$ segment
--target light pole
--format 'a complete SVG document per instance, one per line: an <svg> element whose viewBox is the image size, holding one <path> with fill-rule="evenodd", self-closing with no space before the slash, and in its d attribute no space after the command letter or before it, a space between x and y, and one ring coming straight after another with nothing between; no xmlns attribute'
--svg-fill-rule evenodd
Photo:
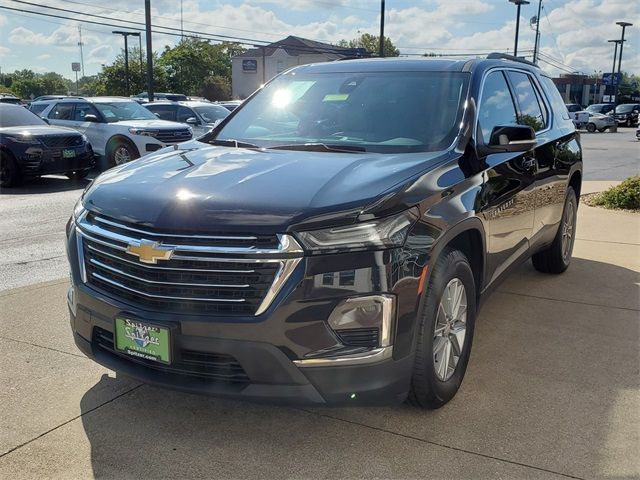
<svg viewBox="0 0 640 480"><path fill-rule="evenodd" d="M520 13L522 5L528 5L530 2L527 0L509 0L509 2L515 4L517 7L516 32L515 30L514 54L514 56L517 56L518 44L519 29L520 21Z"/></svg>
<svg viewBox="0 0 640 480"><path fill-rule="evenodd" d="M624 39L626 27L634 25L628 22L621 21L615 23L622 27L622 34L620 42L620 51L618 61L618 77L620 78L620 82L616 82L614 102L614 108L618 103L618 91L619 85L617 84L621 82L621 65L623 49L625 39ZM615 117L615 107L614 109L614 119Z"/></svg>
<svg viewBox="0 0 640 480"><path fill-rule="evenodd" d="M138 32L116 31L112 31L113 34L118 34L124 37L125 64L125 74L126 92L126 96L130 96L130 86L129 73L128 50L128 36L136 36L140 37L140 33Z"/></svg>
<svg viewBox="0 0 640 480"><path fill-rule="evenodd" d="M621 40L615 39L613 40L608 40L609 43L614 43L615 45L614 53L613 62L610 80L611 84L611 87L609 91L609 100L612 104L612 96L614 95L615 89L614 84L617 83L615 77L615 67L617 56L617 52L618 44L621 43ZM617 132L617 122L614 122L614 126L610 127L610 132ZM615 117L615 111L614 114Z"/></svg>
<svg viewBox="0 0 640 480"><path fill-rule="evenodd" d="M538 7L538 11L536 19L535 43L534 45L533 62L537 64L537 60L539 47L540 32L539 28L541 11L542 5L542 0L539 0Z"/></svg>
<svg viewBox="0 0 640 480"><path fill-rule="evenodd" d="M145 12L146 44L147 66L147 87L148 101L151 102L154 100L153 71L153 60L152 41L151 18L151 9L150 0L145 0Z"/></svg>
<svg viewBox="0 0 640 480"><path fill-rule="evenodd" d="M379 57L384 57L384 28L385 6L385 0L381 0L381 10L380 27L379 50Z"/></svg>

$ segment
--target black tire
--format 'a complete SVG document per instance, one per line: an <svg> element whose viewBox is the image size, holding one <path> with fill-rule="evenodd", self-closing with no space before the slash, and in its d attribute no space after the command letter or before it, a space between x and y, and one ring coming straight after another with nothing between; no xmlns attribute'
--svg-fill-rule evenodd
<svg viewBox="0 0 640 480"><path fill-rule="evenodd" d="M106 165L103 163L101 170L105 170L140 157L139 153L135 145L127 139L121 138L116 138L109 141L107 146L105 159L106 161ZM129 160L122 160L121 152L126 151L129 158Z"/></svg>
<svg viewBox="0 0 640 480"><path fill-rule="evenodd" d="M606 127L604 128L602 128L598 129L598 132L602 133L606 131Z"/></svg>
<svg viewBox="0 0 640 480"><path fill-rule="evenodd" d="M461 385L467 366L472 344L476 312L476 288L471 267L465 255L457 250L446 248L435 263L425 294L423 309L418 327L415 361L410 390L407 401L414 406L429 409L440 408L453 398ZM440 304L445 298L445 288L456 279L463 284L466 297L466 333L462 342L461 352L449 378L441 379L436 371L438 361L434 357L434 345L436 338L446 338L445 335L437 337L435 330ZM453 352L457 351L452 342Z"/></svg>
<svg viewBox="0 0 640 480"><path fill-rule="evenodd" d="M596 127L594 123L588 123L586 127L587 131L591 133L595 132L596 131Z"/></svg>
<svg viewBox="0 0 640 480"><path fill-rule="evenodd" d="M83 170L68 172L65 174L70 180L74 181L78 181L82 180L86 178L90 172L90 169L86 169L88 170Z"/></svg>
<svg viewBox="0 0 640 480"><path fill-rule="evenodd" d="M5 188L15 187L22 183L22 176L15 158L9 152L0 152L0 187Z"/></svg>
<svg viewBox="0 0 640 480"><path fill-rule="evenodd" d="M625 123L625 126L628 127L632 127L632 120L629 118L628 118Z"/></svg>
<svg viewBox="0 0 640 480"><path fill-rule="evenodd" d="M545 273L552 273L556 274L563 273L570 265L573 247L575 239L575 232L578 203L576 195L572 186L568 186L562 217L554 240L550 247L533 255L532 262L536 270ZM567 227L565 222L569 219L572 223L570 229L570 237L567 245L562 241Z"/></svg>

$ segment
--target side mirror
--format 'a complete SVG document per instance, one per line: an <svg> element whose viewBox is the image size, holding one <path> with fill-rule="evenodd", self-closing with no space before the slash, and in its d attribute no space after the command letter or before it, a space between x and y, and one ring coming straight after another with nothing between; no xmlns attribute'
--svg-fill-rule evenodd
<svg viewBox="0 0 640 480"><path fill-rule="evenodd" d="M186 123L190 125L198 125L199 123L198 119L195 117L189 117L188 119L187 117Z"/></svg>
<svg viewBox="0 0 640 480"><path fill-rule="evenodd" d="M96 115L92 114L86 114L84 117L84 121L87 122L97 123L98 121L98 119Z"/></svg>
<svg viewBox="0 0 640 480"><path fill-rule="evenodd" d="M483 156L493 153L514 152L525 152L534 148L537 142L535 132L532 127L524 125L509 125L507 126L496 126L492 131L488 144L481 148Z"/></svg>

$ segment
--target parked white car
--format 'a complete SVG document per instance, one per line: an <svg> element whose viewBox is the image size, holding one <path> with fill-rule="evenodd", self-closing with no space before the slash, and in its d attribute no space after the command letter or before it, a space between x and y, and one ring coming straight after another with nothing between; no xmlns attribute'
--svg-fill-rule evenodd
<svg viewBox="0 0 640 480"><path fill-rule="evenodd" d="M71 98L52 101L39 115L47 120L50 124L74 128L87 136L96 154L100 156L100 166L102 170L124 163L169 145L190 140L193 136L193 130L188 126L178 123L161 120L148 110L131 99L119 97L94 97L90 98Z"/></svg>
<svg viewBox="0 0 640 480"><path fill-rule="evenodd" d="M222 106L213 104L209 102L195 101L181 101L177 102L165 101L160 101L156 102L142 104L160 119L177 122L189 125L194 130L194 135L198 137L207 133L224 118L230 114L229 110Z"/></svg>
<svg viewBox="0 0 640 480"><path fill-rule="evenodd" d="M586 123L586 128L588 132L594 132L596 131L603 132L607 129L617 124L612 115L607 115L589 112L589 117L587 125Z"/></svg>

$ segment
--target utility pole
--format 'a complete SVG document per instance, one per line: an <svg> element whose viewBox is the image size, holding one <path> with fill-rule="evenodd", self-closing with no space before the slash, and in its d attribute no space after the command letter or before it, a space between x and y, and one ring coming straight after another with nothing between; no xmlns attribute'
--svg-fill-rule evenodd
<svg viewBox="0 0 640 480"><path fill-rule="evenodd" d="M509 0L509 2L515 4L517 7L516 29L515 33L514 52L514 56L517 56L518 46L518 41L520 21L520 13L522 5L528 5L530 2L527 0Z"/></svg>
<svg viewBox="0 0 640 480"><path fill-rule="evenodd" d="M612 97L615 91L614 83L616 82L615 75L615 68L617 56L617 52L618 44L622 42L617 39L613 40L608 40L609 43L614 43L615 45L614 53L613 62L610 80L611 84L611 87L609 91L609 100L612 104ZM617 122L614 122L614 126L610 127L610 132L617 132ZM615 111L614 114L615 116Z"/></svg>
<svg viewBox="0 0 640 480"><path fill-rule="evenodd" d="M148 101L151 102L153 101L153 64L152 47L151 24L151 11L150 0L145 0L145 19L146 27L147 71L147 87Z"/></svg>
<svg viewBox="0 0 640 480"><path fill-rule="evenodd" d="M78 45L80 49L81 69L83 78L85 75L84 67L83 48L82 34L81 25L78 25L79 39Z"/></svg>
<svg viewBox="0 0 640 480"><path fill-rule="evenodd" d="M380 25L379 50L379 57L384 57L384 29L385 7L385 0L381 0L381 4Z"/></svg>
<svg viewBox="0 0 640 480"><path fill-rule="evenodd" d="M130 96L130 78L129 71L128 48L128 36L140 36L140 32L116 31L112 31L113 34L118 34L124 36L124 42L125 64L125 76L126 92L126 96Z"/></svg>
<svg viewBox="0 0 640 480"><path fill-rule="evenodd" d="M140 72L140 87L139 91L142 92L144 89L144 69L143 60L142 41L140 33L138 36L139 40L139 50Z"/></svg>
<svg viewBox="0 0 640 480"><path fill-rule="evenodd" d="M539 45L540 33L539 28L541 11L542 7L542 0L539 0L538 7L538 11L536 19L536 25L535 40L533 56L533 62L537 64L538 56Z"/></svg>
<svg viewBox="0 0 640 480"><path fill-rule="evenodd" d="M621 83L622 78L621 67L622 56L625 39L625 33L626 27L634 25L628 22L621 21L615 23L622 27L622 33L620 43L620 49L618 61L618 76L620 82L616 82L614 102L614 106L618 105L618 95L619 83ZM615 117L615 107L614 109L614 119Z"/></svg>

